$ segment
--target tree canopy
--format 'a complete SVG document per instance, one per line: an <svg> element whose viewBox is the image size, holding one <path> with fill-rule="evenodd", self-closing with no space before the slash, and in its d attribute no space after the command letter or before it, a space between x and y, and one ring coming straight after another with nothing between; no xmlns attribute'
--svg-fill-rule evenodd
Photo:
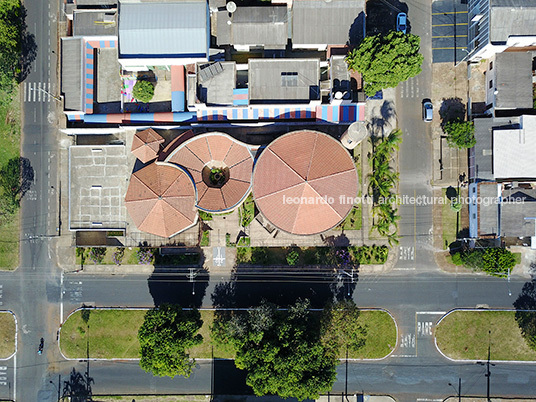
<svg viewBox="0 0 536 402"><path fill-rule="evenodd" d="M0 90L10 92L13 87L16 78L20 70L20 59L23 23L22 9L20 0L0 0Z"/></svg>
<svg viewBox="0 0 536 402"><path fill-rule="evenodd" d="M515 318L527 343L532 349L536 350L536 312L526 310L536 310L536 282L532 281L525 284L520 295L514 304L516 309Z"/></svg>
<svg viewBox="0 0 536 402"><path fill-rule="evenodd" d="M320 393L330 391L335 380L337 359L334 350L321 341L321 328L318 315L309 310L309 301L298 301L286 311L280 311L272 304L264 302L259 306L246 312L237 312L223 322L217 323L214 328L216 340L221 343L230 343L236 351L235 365L239 368L247 371L246 381L257 396L268 395L277 395L283 398L317 399Z"/></svg>
<svg viewBox="0 0 536 402"><path fill-rule="evenodd" d="M380 34L366 37L359 46L348 53L346 59L349 69L361 73L365 82L364 90L368 96L372 96L377 92L386 88L396 87L399 83L417 75L421 72L421 66L424 60L423 55L419 53L420 45L420 38L415 35L392 31L385 35Z"/></svg>
<svg viewBox="0 0 536 402"><path fill-rule="evenodd" d="M151 82L143 80L138 80L133 88L133 94L134 98L141 102L146 103L150 102L154 95L154 86Z"/></svg>
<svg viewBox="0 0 536 402"><path fill-rule="evenodd" d="M468 121L465 122L459 119L455 119L457 120L450 121L445 124L443 129L447 135L447 141L450 146L460 148L460 149L473 147L477 143L474 135L475 129L473 123Z"/></svg>
<svg viewBox="0 0 536 402"><path fill-rule="evenodd" d="M511 269L516 265L515 257L512 252L504 248L498 248L477 249L467 250L461 254L461 258L465 266L473 269L480 270L494 276L506 276Z"/></svg>
<svg viewBox="0 0 536 402"><path fill-rule="evenodd" d="M177 305L164 304L147 312L143 323L138 332L138 338L140 345L140 367L156 376L166 376L173 377L177 375L189 377L196 362L188 356L189 349L202 343L203 338L198 332L202 325L201 316L197 310L183 311L181 307Z"/></svg>
<svg viewBox="0 0 536 402"><path fill-rule="evenodd" d="M345 300L333 304L325 309L323 317L323 341L325 345L336 350L338 355L340 355L342 347L351 351L359 351L365 344L367 330L361 326L358 320L360 312L353 300Z"/></svg>

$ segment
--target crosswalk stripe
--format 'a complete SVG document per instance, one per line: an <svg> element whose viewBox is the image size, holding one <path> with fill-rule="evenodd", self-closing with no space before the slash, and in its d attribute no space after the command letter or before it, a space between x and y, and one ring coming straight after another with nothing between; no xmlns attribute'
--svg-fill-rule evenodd
<svg viewBox="0 0 536 402"><path fill-rule="evenodd" d="M22 90L23 94L24 102L51 102L52 100L51 91L52 87L50 82L24 82Z"/></svg>

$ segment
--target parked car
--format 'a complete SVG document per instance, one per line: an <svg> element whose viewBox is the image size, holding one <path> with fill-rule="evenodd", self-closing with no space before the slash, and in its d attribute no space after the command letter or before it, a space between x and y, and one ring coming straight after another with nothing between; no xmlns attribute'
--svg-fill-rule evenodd
<svg viewBox="0 0 536 402"><path fill-rule="evenodd" d="M397 16L397 31L400 31L406 34L407 24L407 17L406 13L399 13Z"/></svg>
<svg viewBox="0 0 536 402"><path fill-rule="evenodd" d="M431 99L424 99L422 105L422 116L424 121L427 122L431 122L433 118L433 106L430 100Z"/></svg>

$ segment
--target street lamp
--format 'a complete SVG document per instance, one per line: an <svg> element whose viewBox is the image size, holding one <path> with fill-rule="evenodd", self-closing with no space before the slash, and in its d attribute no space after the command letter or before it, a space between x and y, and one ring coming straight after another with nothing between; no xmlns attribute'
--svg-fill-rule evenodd
<svg viewBox="0 0 536 402"><path fill-rule="evenodd" d="M61 103L61 98L58 97L52 94L48 91L42 88L34 88L30 87L30 91L34 90L38 90L43 92L51 97L55 100Z"/></svg>

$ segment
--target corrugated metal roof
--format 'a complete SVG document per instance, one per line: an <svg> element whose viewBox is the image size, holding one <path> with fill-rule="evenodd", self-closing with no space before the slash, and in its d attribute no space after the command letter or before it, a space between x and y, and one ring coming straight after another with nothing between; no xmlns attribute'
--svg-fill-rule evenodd
<svg viewBox="0 0 536 402"><path fill-rule="evenodd" d="M236 45L262 45L268 48L286 46L288 38L287 18L287 6L271 6L269 7L238 7L236 11L229 17L228 11L219 11L217 15L217 32L218 44L223 45L227 44Z"/></svg>
<svg viewBox="0 0 536 402"><path fill-rule="evenodd" d="M329 2L322 0L295 0L293 4L292 27L292 41L294 45L301 44L320 44L345 45L349 39L349 32L352 25L361 13L364 13L365 0L333 0Z"/></svg>
<svg viewBox="0 0 536 402"><path fill-rule="evenodd" d="M205 1L179 1L181 2L121 3L119 14L119 47L121 57L151 57L155 56L170 57L202 57L207 55L209 35L208 6Z"/></svg>
<svg viewBox="0 0 536 402"><path fill-rule="evenodd" d="M65 110L72 111L82 111L82 47L83 43L81 38L62 38L62 65L61 69L62 73L61 80L61 90L64 95L64 100Z"/></svg>
<svg viewBox="0 0 536 402"><path fill-rule="evenodd" d="M319 99L320 89L319 91L320 72L318 59L249 59L249 96L250 102L261 101L277 103L286 101L305 102Z"/></svg>
<svg viewBox="0 0 536 402"><path fill-rule="evenodd" d="M495 87L497 91L495 98L495 107L502 109L515 109L532 108L533 104L532 89L532 54L528 52L505 52L496 54L496 80Z"/></svg>

